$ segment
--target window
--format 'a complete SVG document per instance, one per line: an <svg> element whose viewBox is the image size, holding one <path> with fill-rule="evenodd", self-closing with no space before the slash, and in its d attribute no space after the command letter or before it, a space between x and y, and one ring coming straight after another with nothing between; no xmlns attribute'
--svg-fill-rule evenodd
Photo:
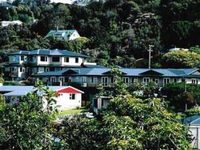
<svg viewBox="0 0 200 150"><path fill-rule="evenodd" d="M21 66L20 68L20 72L22 72L23 71Z"/></svg>
<svg viewBox="0 0 200 150"><path fill-rule="evenodd" d="M65 57L64 60L64 62L69 62L69 57Z"/></svg>
<svg viewBox="0 0 200 150"><path fill-rule="evenodd" d="M150 82L150 78L148 77L144 77L143 79L143 83L146 84L148 84Z"/></svg>
<svg viewBox="0 0 200 150"><path fill-rule="evenodd" d="M124 83L129 83L129 78L128 77L124 77L123 80Z"/></svg>
<svg viewBox="0 0 200 150"><path fill-rule="evenodd" d="M86 77L82 77L82 82L86 82L87 80L87 78Z"/></svg>
<svg viewBox="0 0 200 150"><path fill-rule="evenodd" d="M108 77L102 77L102 82L103 86L107 86L108 84Z"/></svg>
<svg viewBox="0 0 200 150"><path fill-rule="evenodd" d="M60 58L58 57L52 57L52 62L59 62L60 60Z"/></svg>
<svg viewBox="0 0 200 150"><path fill-rule="evenodd" d="M152 81L156 84L158 84L159 83L159 79L155 78L153 78Z"/></svg>
<svg viewBox="0 0 200 150"><path fill-rule="evenodd" d="M192 84L198 84L198 80L196 79L192 79Z"/></svg>
<svg viewBox="0 0 200 150"><path fill-rule="evenodd" d="M49 68L46 68L46 72L50 71L49 70Z"/></svg>
<svg viewBox="0 0 200 150"><path fill-rule="evenodd" d="M177 83L177 79L175 77L174 79L174 83Z"/></svg>
<svg viewBox="0 0 200 150"><path fill-rule="evenodd" d="M64 82L64 77L60 77L59 80L59 81Z"/></svg>
<svg viewBox="0 0 200 150"><path fill-rule="evenodd" d="M164 78L163 81L164 86L165 85L169 83L170 83L170 79L168 78Z"/></svg>
<svg viewBox="0 0 200 150"><path fill-rule="evenodd" d="M75 63L78 63L79 62L79 58L75 58Z"/></svg>
<svg viewBox="0 0 200 150"><path fill-rule="evenodd" d="M71 100L75 100L75 94L70 93L69 99Z"/></svg>
<svg viewBox="0 0 200 150"><path fill-rule="evenodd" d="M51 81L52 83L56 82L56 78L55 77L51 77Z"/></svg>
<svg viewBox="0 0 200 150"><path fill-rule="evenodd" d="M24 56L21 56L21 61L24 61Z"/></svg>
<svg viewBox="0 0 200 150"><path fill-rule="evenodd" d="M97 77L91 77L91 83L97 83Z"/></svg>
<svg viewBox="0 0 200 150"><path fill-rule="evenodd" d="M45 62L47 62L47 57L44 56L40 56L40 61Z"/></svg>

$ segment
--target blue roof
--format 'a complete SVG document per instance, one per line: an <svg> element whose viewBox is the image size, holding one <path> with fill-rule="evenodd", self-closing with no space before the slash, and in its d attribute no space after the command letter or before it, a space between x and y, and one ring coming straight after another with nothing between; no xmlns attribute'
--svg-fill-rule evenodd
<svg viewBox="0 0 200 150"><path fill-rule="evenodd" d="M2 95L6 96L23 96L29 93L34 91L36 88L33 86L0 86L0 93L6 93ZM54 91L56 91L63 88L65 88L68 86L48 86L48 88Z"/></svg>
<svg viewBox="0 0 200 150"><path fill-rule="evenodd" d="M106 72L112 69L106 68L69 68L67 69L66 69L58 71L54 71L39 73L36 75L43 76L61 76L68 71L72 70L74 71L76 75L84 75L82 76L87 75L101 75Z"/></svg>
<svg viewBox="0 0 200 150"><path fill-rule="evenodd" d="M195 125L199 125L200 127L200 115L196 115L188 117L184 119L183 118L183 122L184 124Z"/></svg>
<svg viewBox="0 0 200 150"><path fill-rule="evenodd" d="M87 56L79 53L76 53L71 51L65 50L53 49L55 50L45 49L37 49L39 50L25 51L19 51L14 53L8 54L11 55L38 55L53 56L62 56L81 57L85 58L89 56Z"/></svg>
<svg viewBox="0 0 200 150"><path fill-rule="evenodd" d="M20 51L15 52L13 53L8 54L10 55L28 55L29 53L29 51L20 50Z"/></svg>
<svg viewBox="0 0 200 150"><path fill-rule="evenodd" d="M141 74L149 71L153 71L158 73L162 76L169 77L181 77L189 75L193 72L199 70L197 69L162 69L155 69L137 68L120 68L119 70L124 73L125 76L141 76ZM83 75L81 76L96 75L94 76L102 75L112 70L109 68L98 68L94 67L92 68L70 68L59 71L45 72L36 74L39 76L61 76L65 73L70 70L72 70L76 72L75 75Z"/></svg>

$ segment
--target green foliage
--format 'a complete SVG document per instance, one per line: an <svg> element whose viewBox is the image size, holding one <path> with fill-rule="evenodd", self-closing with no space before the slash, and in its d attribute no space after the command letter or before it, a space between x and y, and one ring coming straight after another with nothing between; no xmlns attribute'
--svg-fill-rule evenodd
<svg viewBox="0 0 200 150"><path fill-rule="evenodd" d="M200 54L200 49L199 45L194 46L196 47L190 47L190 49L188 49L192 52L196 52L194 53Z"/></svg>
<svg viewBox="0 0 200 150"><path fill-rule="evenodd" d="M23 97L17 102L13 104L8 104L3 107L4 108L0 110L0 130L1 134L0 139L0 149L38 149L36 150L45 149L51 149L52 142L51 131L51 123L53 118L54 110L50 111L52 101L51 96L52 96L52 92L47 89L39 88L39 89L34 92L35 93L30 93ZM42 98L39 93L43 93L48 103L47 104L47 108L46 111L43 107L43 102Z"/></svg>
<svg viewBox="0 0 200 150"><path fill-rule="evenodd" d="M148 99L144 100L138 99L128 94L124 95L119 95L115 97L111 102L109 106L101 115L96 118L90 119L82 117L74 117L66 120L61 124L58 136L61 140L65 144L67 149L107 149L109 150L116 149L168 149L172 148L177 149L181 149L185 150L189 149L189 142L187 138L187 128L183 125L176 119L176 115L167 111L163 102L159 99Z"/></svg>
<svg viewBox="0 0 200 150"><path fill-rule="evenodd" d="M4 83L3 74L0 74L0 83Z"/></svg>
<svg viewBox="0 0 200 150"><path fill-rule="evenodd" d="M152 66L159 66L160 55L163 50L176 46L179 47L192 47L200 43L199 39L200 29L199 13L198 9L200 4L199 0L176 0L172 2L171 0L149 0L145 1L141 0L115 0L117 1L109 0L104 3L100 2L92 2L86 7L79 7L75 5L53 4L47 4L47 1L35 1L29 0L21 4L15 2L17 6L7 9L2 7L0 10L0 20L20 20L24 22L23 27L11 27L0 29L0 49L23 49L52 48L64 48L76 51L81 51L85 53L89 51L94 60L102 65L106 65L114 63L121 66L128 67L133 67L137 66L142 67L146 66L148 55L147 51L149 44L154 45L153 60ZM56 29L57 26L60 29L77 29L81 36L87 37L91 41L87 42L79 41L67 42L47 40L42 38L50 31L48 30ZM136 60L144 57L143 64L137 64ZM181 64L183 68L186 64ZM35 18L36 22L32 22Z"/></svg>
<svg viewBox="0 0 200 150"><path fill-rule="evenodd" d="M200 30L199 26L197 22L199 21L199 13L198 8L200 4L200 1L196 0L181 0L183 1L177 0L173 1L169 0L161 0L161 15L163 22L162 35L163 41L167 47L175 45L179 47L190 47L199 43L200 41L196 37L196 35L198 35Z"/></svg>
<svg viewBox="0 0 200 150"><path fill-rule="evenodd" d="M169 52L164 55L163 54L162 61L162 65L165 67L174 68L193 67L198 67L198 66L200 63L200 55L196 53L188 51L176 50L178 51L173 51Z"/></svg>
<svg viewBox="0 0 200 150"><path fill-rule="evenodd" d="M61 142L65 144L63 144L64 149L81 149L85 150L90 149L100 149L104 147L106 145L99 145L98 143L102 140L103 140L101 136L100 138L101 133L99 131L99 123L94 119L89 119L85 118L82 116L76 116L71 119L67 119L63 121L59 128L62 129L58 132L57 136L61 139Z"/></svg>
<svg viewBox="0 0 200 150"><path fill-rule="evenodd" d="M185 112L187 116L200 115L200 107L199 106L195 106L197 107L194 107L185 111Z"/></svg>
<svg viewBox="0 0 200 150"><path fill-rule="evenodd" d="M174 111L184 111L186 108L186 104L188 108L190 108L196 105L197 103L199 106L200 102L200 91L199 85L192 85L194 84L188 85L190 84L185 85L184 83L172 83L167 85L163 88L162 89L162 94L166 96L166 100L169 101L170 104L173 108L174 106Z"/></svg>
<svg viewBox="0 0 200 150"><path fill-rule="evenodd" d="M5 100L4 96L0 94L0 112L5 106Z"/></svg>

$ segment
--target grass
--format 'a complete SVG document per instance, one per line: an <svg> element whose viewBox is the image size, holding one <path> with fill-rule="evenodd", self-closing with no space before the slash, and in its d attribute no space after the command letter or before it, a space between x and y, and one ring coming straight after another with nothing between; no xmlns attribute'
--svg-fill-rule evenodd
<svg viewBox="0 0 200 150"><path fill-rule="evenodd" d="M63 110L58 113L58 117L64 116L67 115L73 115L78 114L85 111L87 109L83 108L80 108L76 109L69 109Z"/></svg>

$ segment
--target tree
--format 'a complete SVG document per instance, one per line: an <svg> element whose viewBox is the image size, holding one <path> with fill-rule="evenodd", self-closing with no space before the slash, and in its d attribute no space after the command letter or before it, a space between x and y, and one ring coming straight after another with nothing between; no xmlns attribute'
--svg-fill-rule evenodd
<svg viewBox="0 0 200 150"><path fill-rule="evenodd" d="M32 93L30 93L20 99L18 103L12 105L6 104L0 111L0 145L0 149L11 149L15 150L30 149L51 149L52 144L51 125L53 117L54 111L50 111L50 107L53 102L51 98L53 95L51 91L47 89L40 88ZM47 101L48 101L47 106L47 112L43 107L43 101L39 93L43 93L43 96L45 96Z"/></svg>
<svg viewBox="0 0 200 150"><path fill-rule="evenodd" d="M162 24L162 33L161 37L165 47L177 46L180 47L190 47L195 45L199 43L199 38L195 35L199 34L200 28L199 23L198 6L200 5L200 1L196 0L181 0L183 1L177 0L173 0L175 1L169 0L161 0L160 8L161 12Z"/></svg>
<svg viewBox="0 0 200 150"><path fill-rule="evenodd" d="M189 47L191 48L189 50L192 52L196 52L194 53L200 54L200 49L199 45L197 45L193 47Z"/></svg>
<svg viewBox="0 0 200 150"><path fill-rule="evenodd" d="M172 149L181 149L185 150L189 149L189 143L187 135L187 128L179 122L176 118L176 114L168 112L163 102L159 99L155 99L155 98L143 100L136 98L131 95L127 94L125 95L121 94L114 97L111 101L107 109L98 116L96 118L90 119L82 117L75 117L65 120L61 125L58 132L62 134L57 135L61 140L66 145L68 149L109 149L107 150L116 149Z"/></svg>
<svg viewBox="0 0 200 150"><path fill-rule="evenodd" d="M184 112L186 108L186 104L188 109L189 109L195 106L200 104L200 96L199 85L187 84L187 85L184 83L171 83L162 88L161 93L166 96L166 99L164 100L168 101L170 106L174 108L172 109L177 112L180 111Z"/></svg>
<svg viewBox="0 0 200 150"><path fill-rule="evenodd" d="M161 61L163 67L176 68L194 67L198 67L200 63L200 55L196 53L188 51L176 50L178 51L172 51L167 53L163 55L162 59L162 63Z"/></svg>

